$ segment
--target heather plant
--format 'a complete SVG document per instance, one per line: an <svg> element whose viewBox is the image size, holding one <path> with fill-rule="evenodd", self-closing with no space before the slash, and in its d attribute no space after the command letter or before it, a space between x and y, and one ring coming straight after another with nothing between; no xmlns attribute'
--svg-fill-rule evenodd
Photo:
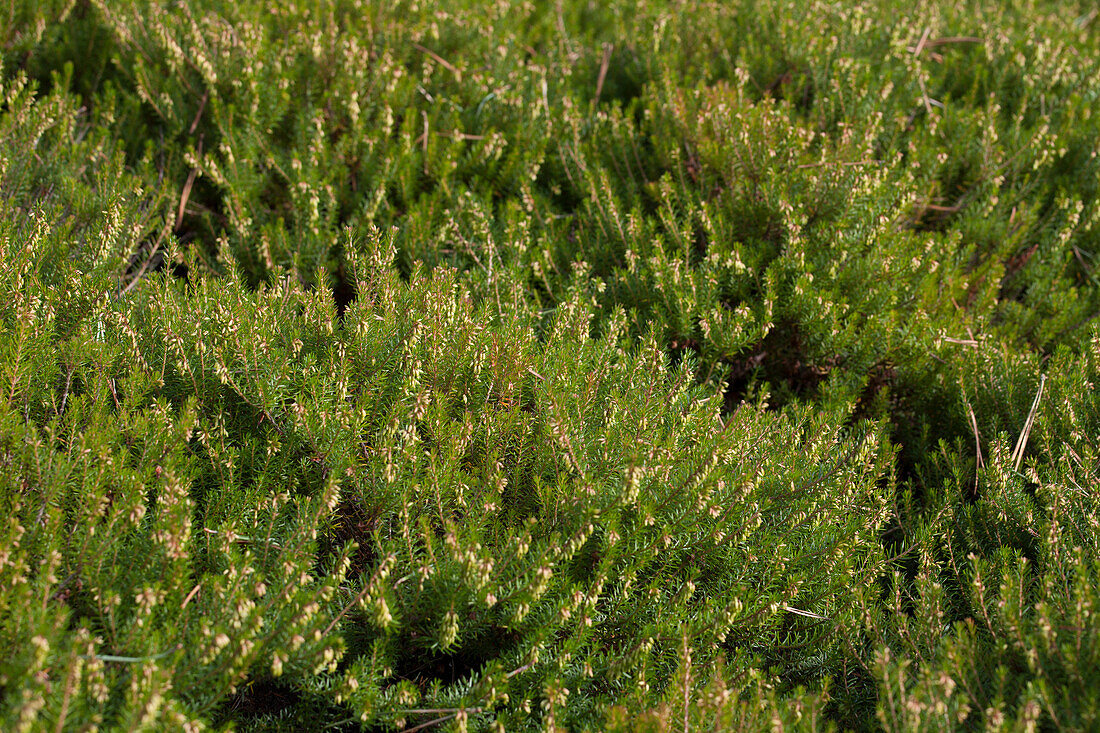
<svg viewBox="0 0 1100 733"><path fill-rule="evenodd" d="M0 714L5 729L688 730L693 729L1095 728L1097 337L1097 14L1083 5L935 3L917 5L596 3L116 2L13 2L0 13L0 452L4 517L0 547Z"/></svg>
<svg viewBox="0 0 1100 733"><path fill-rule="evenodd" d="M592 303L579 293L540 340L529 316L493 323L445 270L400 282L382 240L352 260L360 294L339 328L328 294L284 282L252 294L236 276L136 288L127 301L105 300L67 347L97 354L89 364L50 363L58 378L10 399L42 410L41 419L12 423L7 460L26 486L10 488L9 573L19 593L6 604L42 604L53 612L33 622L14 612L6 640L29 656L10 659L5 679L13 725L49 718L59 724L184 725L225 718L255 725L366 722L410 725L431 711L514 726L555 719L567 727L596 726L612 705L657 704L680 668L684 695L713 683L708 660L725 655L749 672L751 655L770 654L772 665L800 670L828 665L831 647L822 629L853 612L852 585L872 584L883 559L878 536L889 502L880 482L888 455L870 426L848 436L813 414L778 415L750 405L723 421L718 398L699 395L688 363L673 370L653 341L625 351L616 332L591 339ZM11 331L11 373L57 359L51 348L27 349L28 338L51 338L40 310ZM26 250L7 252L28 285L50 291ZM67 280L74 293L110 284L92 275L87 283ZM259 697L293 696L301 703L283 708ZM842 507L857 519L839 528L830 521ZM781 653L772 645L796 639L801 642Z"/></svg>
<svg viewBox="0 0 1100 733"><path fill-rule="evenodd" d="M1032 383L1040 393L1013 416L1016 426L1011 434L995 421L974 421L975 444L941 452L948 477L929 503L932 510L918 530L919 558L912 587L896 574L890 582L893 599L887 606L901 623L877 625L875 644L865 652L865 670L877 679L881 693L878 717L885 728L893 730L971 728L980 723L1024 729L1044 723L1067 729L1088 729L1097 725L1097 699L1087 672L1096 662L1097 643L1093 612L1097 569L1096 496L1094 489L1096 417L1094 382L1097 374L1097 341L1078 356L1063 350L1049 364L1050 379L1032 364L1014 364L1001 357L972 359L974 382L981 391L1021 383L1020 372L1042 375Z"/></svg>

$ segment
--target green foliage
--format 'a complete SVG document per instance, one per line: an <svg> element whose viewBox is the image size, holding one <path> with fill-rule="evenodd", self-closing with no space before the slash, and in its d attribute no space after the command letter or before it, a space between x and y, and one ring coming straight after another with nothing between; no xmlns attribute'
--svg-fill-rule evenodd
<svg viewBox="0 0 1100 733"><path fill-rule="evenodd" d="M0 507L0 718L3 729L449 729L1096 728L1099 432L1096 249L1100 245L1097 14L1086 7L954 3L860 5L610 3L118 2L17 2L0 14Z"/></svg>
<svg viewBox="0 0 1100 733"><path fill-rule="evenodd" d="M1051 363L1031 435L1026 435L1027 407L1017 417L1021 434L994 434L975 476L973 454L943 449L952 474L933 501L935 513L919 528L919 564L911 587L896 574L892 581L894 600L885 610L901 623L877 625L874 653L865 664L881 685L880 722L894 730L961 728L989 725L1026 729L1042 722L1069 729L1095 728L1100 711L1090 672L1100 660L1094 616L1098 565L1095 436L1100 425L1093 385L1099 373L1100 342L1094 341L1081 356L1062 351ZM1008 387L1018 368L998 360L975 359L973 364L983 388Z"/></svg>

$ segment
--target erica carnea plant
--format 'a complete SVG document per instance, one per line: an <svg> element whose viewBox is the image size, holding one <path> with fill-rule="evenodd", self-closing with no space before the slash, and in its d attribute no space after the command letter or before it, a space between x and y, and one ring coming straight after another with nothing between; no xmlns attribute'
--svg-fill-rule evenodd
<svg viewBox="0 0 1100 733"><path fill-rule="evenodd" d="M374 730L1087 729L1096 726L1097 425L1098 63L1095 10L1042 4L718 4L690 10L668 3L175 2L90 2L13 2L0 13L0 636L0 718L4 729Z"/></svg>

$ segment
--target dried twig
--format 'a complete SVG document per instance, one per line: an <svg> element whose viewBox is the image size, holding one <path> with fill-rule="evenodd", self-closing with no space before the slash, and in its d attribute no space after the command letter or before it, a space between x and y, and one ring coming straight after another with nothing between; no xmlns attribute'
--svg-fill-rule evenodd
<svg viewBox="0 0 1100 733"><path fill-rule="evenodd" d="M477 714L484 712L485 708L441 708L439 709L420 709L403 711L408 714L448 713L439 717L420 724L412 728L407 729L404 733L412 733L436 725L446 722L457 717L460 713L473 714Z"/></svg>
<svg viewBox="0 0 1100 733"><path fill-rule="evenodd" d="M438 131L434 133L440 137L470 141L478 141L486 139L487 136L483 135L473 134L456 131Z"/></svg>
<svg viewBox="0 0 1100 733"><path fill-rule="evenodd" d="M197 176L197 169L193 168L190 172L182 190L178 206L176 219L174 228L178 230L182 223L187 203L195 180Z"/></svg>
<svg viewBox="0 0 1100 733"><path fill-rule="evenodd" d="M264 544L277 549L281 549L280 544L276 541L268 539L261 539L238 534L231 531L228 536L231 542L242 544ZM210 535L223 535L221 531L207 527L203 530Z"/></svg>
<svg viewBox="0 0 1100 733"><path fill-rule="evenodd" d="M182 190L178 206L176 220L173 228L177 230L181 226L191 191L195 180L197 176L197 168L192 168ZM203 153L203 139L200 135L197 151L196 158L201 160Z"/></svg>
<svg viewBox="0 0 1100 733"><path fill-rule="evenodd" d="M978 471L984 467L984 461L980 443L980 436L975 414L971 406L967 403L967 408L975 440L976 460L976 464L974 490L976 494L978 488Z"/></svg>
<svg viewBox="0 0 1100 733"><path fill-rule="evenodd" d="M413 47L426 54L453 74L457 81L461 82L462 78L461 71L449 62L433 51L418 43L412 42Z"/></svg>
<svg viewBox="0 0 1100 733"><path fill-rule="evenodd" d="M929 97L923 78L918 76L918 82L921 89L923 103L928 114L931 115L933 105L942 109L944 108L943 103Z"/></svg>
<svg viewBox="0 0 1100 733"><path fill-rule="evenodd" d="M882 161L872 160L862 160L858 161L825 161L814 163L796 165L796 169L807 169L834 165L838 165L844 167L870 165L878 164Z"/></svg>
<svg viewBox="0 0 1100 733"><path fill-rule="evenodd" d="M157 654L137 657L138 656L125 656L105 654L78 655L83 659L95 659L103 662L126 663L140 663L164 658L178 651L183 648L183 644L176 644L165 651Z"/></svg>
<svg viewBox="0 0 1100 733"><path fill-rule="evenodd" d="M1015 447L1011 458L1014 464L1014 470L1019 471L1023 458L1030 432L1033 425L1034 421L1044 388L1046 379L1046 375L1041 375L1039 386L1028 416Z"/></svg>
<svg viewBox="0 0 1100 733"><path fill-rule="evenodd" d="M926 27L919 41L915 47L909 49L914 57L918 57L925 47L931 32L930 28Z"/></svg>
<svg viewBox="0 0 1100 733"><path fill-rule="evenodd" d="M978 37L968 36L963 36L945 37L934 39L930 39L930 29L926 28L920 40L916 46L906 48L915 56L919 56L923 50L951 44L972 43L976 43L980 44L984 43L984 39Z"/></svg>
<svg viewBox="0 0 1100 733"><path fill-rule="evenodd" d="M984 43L984 39L979 37L967 36L955 36L951 37L945 37L929 40L925 45L926 48L932 48L944 45L966 43L975 43L980 44Z"/></svg>
<svg viewBox="0 0 1100 733"><path fill-rule="evenodd" d="M818 620L826 621L830 620L829 618L815 613L795 608L788 605L783 605L782 607L785 611L806 617Z"/></svg>
<svg viewBox="0 0 1100 733"><path fill-rule="evenodd" d="M191 600L196 596L200 589L200 584L196 584L188 594L180 606L181 610L185 609Z"/></svg>
<svg viewBox="0 0 1100 733"><path fill-rule="evenodd" d="M190 126L188 133L190 135L194 134L200 121L209 97L209 90L207 89L204 93L200 103L199 108L194 119Z"/></svg>
<svg viewBox="0 0 1100 733"><path fill-rule="evenodd" d="M603 55L597 81L597 85L595 93L594 103L598 103L606 78L609 68L610 61L614 48L613 44L604 43Z"/></svg>

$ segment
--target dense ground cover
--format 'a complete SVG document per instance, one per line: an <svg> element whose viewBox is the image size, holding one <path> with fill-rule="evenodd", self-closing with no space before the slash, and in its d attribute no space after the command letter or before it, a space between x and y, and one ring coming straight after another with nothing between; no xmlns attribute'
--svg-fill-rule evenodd
<svg viewBox="0 0 1100 733"><path fill-rule="evenodd" d="M15 0L0 10L0 638L0 727L6 730L169 729L305 730L1088 729L1100 726L1100 482L1099 312L1100 19L1089 3L593 3L135 2Z"/></svg>

